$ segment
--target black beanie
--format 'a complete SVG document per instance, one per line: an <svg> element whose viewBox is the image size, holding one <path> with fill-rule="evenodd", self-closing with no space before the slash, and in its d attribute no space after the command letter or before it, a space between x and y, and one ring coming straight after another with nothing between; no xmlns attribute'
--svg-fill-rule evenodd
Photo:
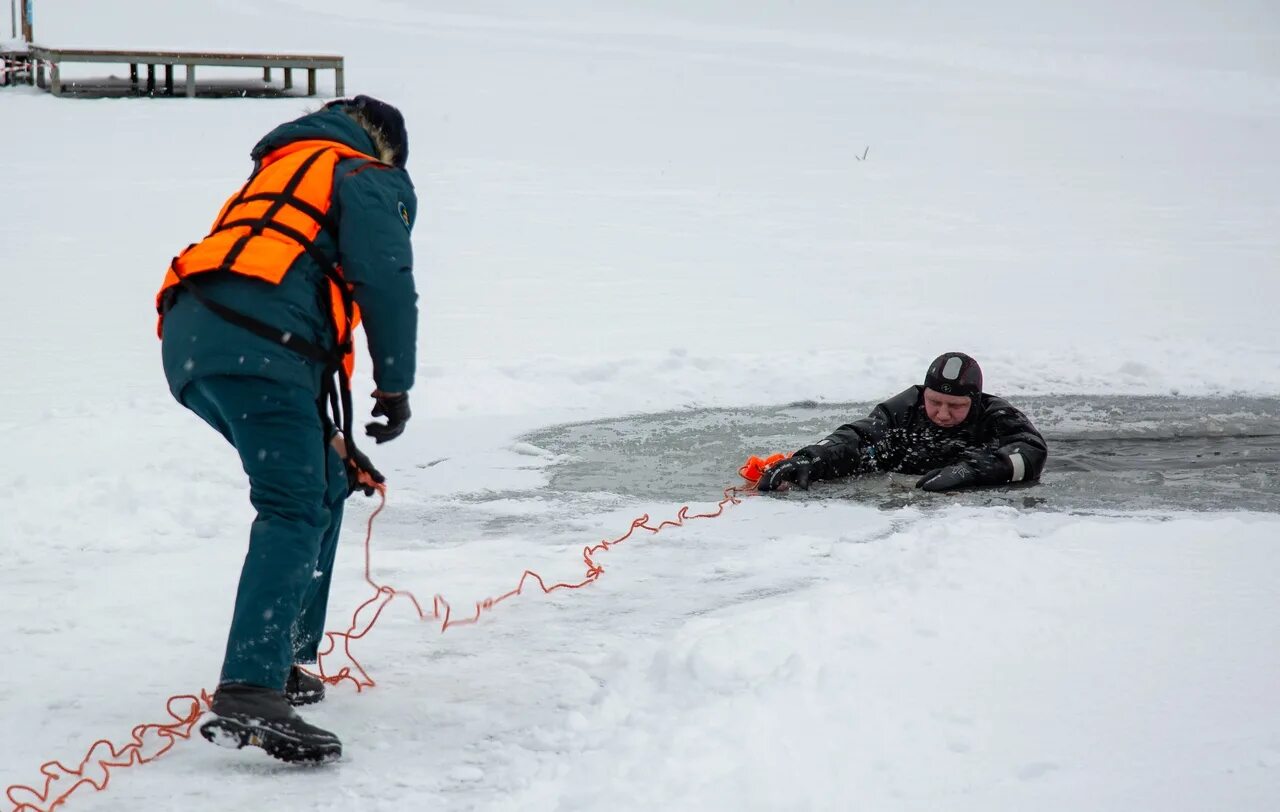
<svg viewBox="0 0 1280 812"><path fill-rule="evenodd" d="M340 99L328 103L324 107L345 106L360 112L369 123L379 129L393 153L392 164L398 168L404 169L407 162L408 152L407 132L403 116L397 108L389 104L365 95L359 95L350 99Z"/></svg>
<svg viewBox="0 0 1280 812"><path fill-rule="evenodd" d="M942 354L932 362L926 375L924 386L942 394L961 396L975 397L982 392L983 381L982 372L977 362L967 354L956 352Z"/></svg>

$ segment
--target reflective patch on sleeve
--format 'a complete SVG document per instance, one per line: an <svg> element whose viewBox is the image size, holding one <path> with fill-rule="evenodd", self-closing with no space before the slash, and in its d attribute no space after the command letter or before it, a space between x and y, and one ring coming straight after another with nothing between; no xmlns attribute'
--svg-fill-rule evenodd
<svg viewBox="0 0 1280 812"><path fill-rule="evenodd" d="M1015 482L1022 481L1026 475L1026 466L1025 461L1020 451L1013 451L1009 456L1013 473L1011 481Z"/></svg>
<svg viewBox="0 0 1280 812"><path fill-rule="evenodd" d="M404 202L398 201L398 213L406 229L411 229L411 220L409 212Z"/></svg>

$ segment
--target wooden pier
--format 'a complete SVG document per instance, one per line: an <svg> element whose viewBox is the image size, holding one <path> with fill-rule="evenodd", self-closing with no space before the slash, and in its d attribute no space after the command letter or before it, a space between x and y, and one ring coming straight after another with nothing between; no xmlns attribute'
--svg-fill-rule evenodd
<svg viewBox="0 0 1280 812"><path fill-rule="evenodd" d="M45 89L55 96L71 95L95 97L108 96L267 96L300 95L301 88L295 89L295 72L306 72L305 95L314 97L318 92L317 73L333 70L332 92L336 98L345 95L344 57L335 55L178 51L51 48L34 43L30 16L32 0L11 0L11 13L16 34L17 18L16 2L22 4L22 39L0 43L0 85L26 84ZM80 64L114 64L128 67L128 77L82 78L64 76L63 66ZM248 68L255 73L249 80L234 81L222 76L205 80L197 79L197 68ZM182 67L181 81L175 81L175 70ZM280 82L275 82L273 74L277 70Z"/></svg>

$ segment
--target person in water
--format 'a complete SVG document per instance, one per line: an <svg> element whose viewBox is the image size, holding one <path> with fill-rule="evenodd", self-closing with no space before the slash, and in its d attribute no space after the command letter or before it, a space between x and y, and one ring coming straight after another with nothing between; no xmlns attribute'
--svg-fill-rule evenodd
<svg viewBox="0 0 1280 812"><path fill-rule="evenodd" d="M792 484L806 490L811 482L873 472L922 474L915 486L927 491L943 491L972 486L989 486L1038 480L1048 456L1044 439L1026 415L1001 398L982 392L983 378L979 363L965 353L947 352L931 362L923 384L912 386L877 406L867 417L841 426L820 442L803 448L763 470L757 485L759 492L782 490Z"/></svg>

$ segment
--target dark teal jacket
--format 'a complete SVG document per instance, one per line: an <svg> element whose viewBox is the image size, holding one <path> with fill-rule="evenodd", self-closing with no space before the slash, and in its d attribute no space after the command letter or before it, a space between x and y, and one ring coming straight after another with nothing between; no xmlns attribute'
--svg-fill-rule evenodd
<svg viewBox="0 0 1280 812"><path fill-rule="evenodd" d="M416 195L406 171L358 159L346 159L336 165L330 214L338 222L338 244L323 230L315 244L328 255L337 257L361 311L376 387L387 392L407 391L413 386L416 363L417 309L410 232L416 217ZM183 388L194 378L213 375L237 375L267 378L306 387L318 394L323 370L322 365L220 318L179 287L172 304L163 317L162 362L171 391L180 401ZM206 273L192 278L203 293L217 302L325 348L334 347L332 320L329 316L324 274L314 259L304 252L297 258L279 285L233 273ZM277 127L258 143L250 155L255 161L282 146L299 140L322 139L337 141L369 155L377 155L370 136L344 112L324 109Z"/></svg>

